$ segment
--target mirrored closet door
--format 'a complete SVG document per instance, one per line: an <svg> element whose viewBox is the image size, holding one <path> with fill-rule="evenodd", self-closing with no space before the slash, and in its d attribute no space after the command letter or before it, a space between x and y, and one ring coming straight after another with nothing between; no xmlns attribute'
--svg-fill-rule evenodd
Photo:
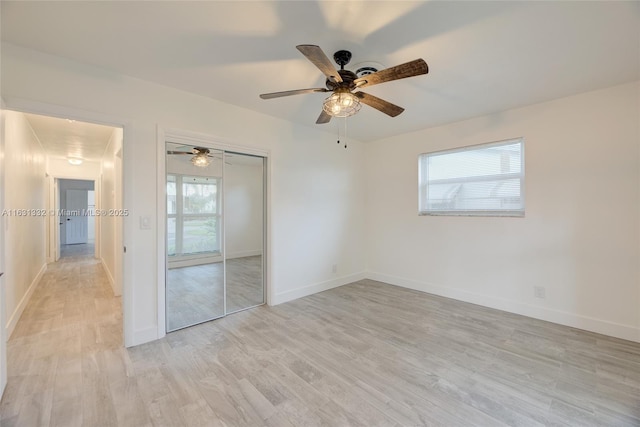
<svg viewBox="0 0 640 427"><path fill-rule="evenodd" d="M224 210L226 221L225 232L226 298L226 312L230 313L265 303L263 272L264 258L263 254L264 240L264 158L234 153L225 153L225 205Z"/></svg>
<svg viewBox="0 0 640 427"><path fill-rule="evenodd" d="M218 318L230 313L265 303L264 270L264 158L171 142L166 142L166 237L166 330L169 332Z"/></svg>

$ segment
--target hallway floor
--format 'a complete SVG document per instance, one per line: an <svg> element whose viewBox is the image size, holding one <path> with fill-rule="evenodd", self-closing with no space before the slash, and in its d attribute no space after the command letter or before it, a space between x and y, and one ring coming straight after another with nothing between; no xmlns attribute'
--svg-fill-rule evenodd
<svg viewBox="0 0 640 427"><path fill-rule="evenodd" d="M0 426L73 425L102 425L104 412L110 404L112 394L127 398L121 383L109 381L105 373L120 374L126 380L127 351L122 347L122 321L121 298L114 296L102 266L93 256L93 245L69 245L62 248L60 261L49 265L8 342L8 383L0 407Z"/></svg>

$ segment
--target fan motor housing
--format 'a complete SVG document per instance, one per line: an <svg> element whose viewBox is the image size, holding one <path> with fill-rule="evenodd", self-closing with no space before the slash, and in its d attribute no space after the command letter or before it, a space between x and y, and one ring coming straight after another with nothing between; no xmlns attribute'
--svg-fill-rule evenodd
<svg viewBox="0 0 640 427"><path fill-rule="evenodd" d="M331 90L334 90L338 88L345 88L351 90L355 89L355 85L354 81L358 78L356 74L349 70L342 69L338 71L342 79L342 82L335 82L329 79L326 80L326 87Z"/></svg>

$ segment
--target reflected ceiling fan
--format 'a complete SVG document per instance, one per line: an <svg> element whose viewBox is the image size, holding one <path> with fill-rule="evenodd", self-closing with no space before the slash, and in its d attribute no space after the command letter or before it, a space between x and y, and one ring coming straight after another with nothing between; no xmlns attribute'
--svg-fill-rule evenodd
<svg viewBox="0 0 640 427"><path fill-rule="evenodd" d="M211 162L211 158L220 159L223 157L211 154L211 150L207 148L201 147L193 147L191 151L176 151L168 150L167 153L169 155L192 155L191 162L194 166L201 167L207 167ZM229 162L225 161L225 164L230 165L232 164Z"/></svg>
<svg viewBox="0 0 640 427"><path fill-rule="evenodd" d="M428 66L423 59L418 59L402 64L359 77L353 72L343 68L351 59L351 52L344 50L337 51L333 56L336 63L341 67L338 71L319 46L313 45L299 45L295 47L326 76L326 88L313 88L261 94L259 98L270 99L293 95L320 92L334 92L323 103L323 110L315 123L320 124L328 123L332 117L347 117L359 112L362 102L394 118L403 112L403 108L379 98L361 91L353 92L358 89L382 83L420 75L428 73Z"/></svg>

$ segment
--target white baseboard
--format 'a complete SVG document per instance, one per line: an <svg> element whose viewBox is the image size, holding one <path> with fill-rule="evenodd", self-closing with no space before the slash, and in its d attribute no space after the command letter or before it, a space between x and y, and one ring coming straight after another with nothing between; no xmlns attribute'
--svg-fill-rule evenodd
<svg viewBox="0 0 640 427"><path fill-rule="evenodd" d="M271 305L275 305L283 303L320 292L324 291L348 284L366 278L366 276L364 272L354 274L333 279L315 284L310 285L279 293L275 295L271 301Z"/></svg>
<svg viewBox="0 0 640 427"><path fill-rule="evenodd" d="M35 278L34 278L26 292L16 308L9 318L6 328L6 335L8 341L12 334L33 293L37 287L43 275L47 268L47 264L45 262L42 266Z"/></svg>
<svg viewBox="0 0 640 427"><path fill-rule="evenodd" d="M259 250L251 250L234 252L226 254L226 259L245 258L243 257L257 256L262 255L262 250L258 249Z"/></svg>
<svg viewBox="0 0 640 427"><path fill-rule="evenodd" d="M104 272L105 271L111 287L113 291L115 296L121 296L121 293L120 293L116 290L115 281L112 275L112 274L103 258L100 259Z"/></svg>
<svg viewBox="0 0 640 427"><path fill-rule="evenodd" d="M366 278L394 285L483 306L546 321L632 341L640 342L640 328L608 321L591 317L524 303L507 299L479 294L418 281L411 279L374 272L367 272Z"/></svg>
<svg viewBox="0 0 640 427"><path fill-rule="evenodd" d="M158 332L158 327L150 327L148 328L142 329L134 331L133 342L126 347L130 347L143 344L152 341L159 339Z"/></svg>
<svg viewBox="0 0 640 427"><path fill-rule="evenodd" d="M167 264L169 269L187 267L208 264L222 262L223 258L220 254L215 256L202 256L185 259L173 260L169 260Z"/></svg>

